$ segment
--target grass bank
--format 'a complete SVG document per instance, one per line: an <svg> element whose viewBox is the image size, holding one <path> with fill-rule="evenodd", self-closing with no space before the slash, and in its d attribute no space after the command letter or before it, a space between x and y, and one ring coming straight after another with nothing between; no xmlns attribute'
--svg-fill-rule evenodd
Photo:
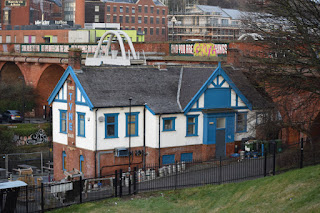
<svg viewBox="0 0 320 213"><path fill-rule="evenodd" d="M74 205L70 207L53 211L57 213L80 212L86 213L115 212L178 212L184 213L191 212L320 212L320 165L291 171L276 176L263 178L237 183L218 185L210 185L173 191L162 191L150 193L144 193L120 199L116 198L109 199L97 202L92 202L79 205Z"/></svg>

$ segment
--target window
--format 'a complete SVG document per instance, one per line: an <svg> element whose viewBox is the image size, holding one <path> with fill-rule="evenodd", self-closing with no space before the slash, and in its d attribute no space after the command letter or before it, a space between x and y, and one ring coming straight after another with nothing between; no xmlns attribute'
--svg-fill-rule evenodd
<svg viewBox="0 0 320 213"><path fill-rule="evenodd" d="M165 15L165 9L163 9L162 12L163 15Z"/></svg>
<svg viewBox="0 0 320 213"><path fill-rule="evenodd" d="M119 16L119 23L123 23L123 16Z"/></svg>
<svg viewBox="0 0 320 213"><path fill-rule="evenodd" d="M106 15L106 22L111 22L111 17L108 13L108 15Z"/></svg>
<svg viewBox="0 0 320 213"><path fill-rule="evenodd" d="M67 133L67 111L65 110L60 110L60 133Z"/></svg>
<svg viewBox="0 0 320 213"><path fill-rule="evenodd" d="M2 43L2 36L0 36L0 43Z"/></svg>
<svg viewBox="0 0 320 213"><path fill-rule="evenodd" d="M148 13L148 6L145 6L144 11L146 13Z"/></svg>
<svg viewBox="0 0 320 213"><path fill-rule="evenodd" d="M217 118L216 121L216 128L219 129L224 129L225 127L226 122L226 118L224 117L220 118Z"/></svg>
<svg viewBox="0 0 320 213"><path fill-rule="evenodd" d="M140 4L138 7L138 12L141 13L142 11L142 6Z"/></svg>
<svg viewBox="0 0 320 213"><path fill-rule="evenodd" d="M107 8L107 12L108 12L112 11L110 9L110 5L108 5Z"/></svg>
<svg viewBox="0 0 320 213"><path fill-rule="evenodd" d="M150 24L153 24L153 17L150 17Z"/></svg>
<svg viewBox="0 0 320 213"><path fill-rule="evenodd" d="M192 162L193 160L193 153L182 153L181 156L181 160L179 161L184 162Z"/></svg>
<svg viewBox="0 0 320 213"><path fill-rule="evenodd" d="M150 13L152 13L153 15L154 11L154 7L150 7Z"/></svg>
<svg viewBox="0 0 320 213"><path fill-rule="evenodd" d="M159 35L159 28L156 28L156 35Z"/></svg>
<svg viewBox="0 0 320 213"><path fill-rule="evenodd" d="M133 15L131 18L131 23L135 23L135 17Z"/></svg>
<svg viewBox="0 0 320 213"><path fill-rule="evenodd" d="M160 18L158 16L156 19L156 24L159 24L160 22Z"/></svg>
<svg viewBox="0 0 320 213"><path fill-rule="evenodd" d="M144 24L147 24L148 22L148 17L144 17Z"/></svg>
<svg viewBox="0 0 320 213"><path fill-rule="evenodd" d="M114 6L113 8L113 12L117 12L117 6Z"/></svg>
<svg viewBox="0 0 320 213"><path fill-rule="evenodd" d="M29 43L29 36L24 36L24 43Z"/></svg>
<svg viewBox="0 0 320 213"><path fill-rule="evenodd" d="M99 15L95 15L94 18L94 22L97 22L95 23L99 22Z"/></svg>
<svg viewBox="0 0 320 213"><path fill-rule="evenodd" d="M120 6L120 13L123 13L123 8L124 7Z"/></svg>
<svg viewBox="0 0 320 213"><path fill-rule="evenodd" d="M117 16L115 14L113 17L113 23L116 23L117 21Z"/></svg>
<svg viewBox="0 0 320 213"><path fill-rule="evenodd" d="M144 28L144 34L147 35L148 29L149 28Z"/></svg>
<svg viewBox="0 0 320 213"><path fill-rule="evenodd" d="M169 117L167 118L163 118L163 131L175 131L175 118L177 117Z"/></svg>
<svg viewBox="0 0 320 213"><path fill-rule="evenodd" d="M117 138L118 136L118 113L114 113L110 114L105 114L105 138Z"/></svg>
<svg viewBox="0 0 320 213"><path fill-rule="evenodd" d="M153 28L150 28L150 35L153 35Z"/></svg>
<svg viewBox="0 0 320 213"><path fill-rule="evenodd" d="M198 134L198 115L188 115L187 118L187 129L186 136L197 136Z"/></svg>
<svg viewBox="0 0 320 213"><path fill-rule="evenodd" d="M85 113L77 113L78 115L78 136L83 137L85 137Z"/></svg>
<svg viewBox="0 0 320 213"><path fill-rule="evenodd" d="M57 43L58 41L58 40L57 36L52 36L52 43ZM36 37L34 36L33 35L31 39L33 44L34 43L35 43L35 41ZM34 39L34 42L33 41Z"/></svg>
<svg viewBox="0 0 320 213"><path fill-rule="evenodd" d="M160 11L158 7L157 12L158 16L159 15Z"/></svg>
<svg viewBox="0 0 320 213"><path fill-rule="evenodd" d="M172 155L163 155L162 158L162 163L163 165L168 164L174 164L175 162L175 155L174 154Z"/></svg>
<svg viewBox="0 0 320 213"><path fill-rule="evenodd" d="M165 24L165 18L163 16L162 20L162 24Z"/></svg>
<svg viewBox="0 0 320 213"><path fill-rule="evenodd" d="M132 7L132 14L135 14L135 7Z"/></svg>
<svg viewBox="0 0 320 213"><path fill-rule="evenodd" d="M127 16L126 17L126 23L129 23L129 18L131 17Z"/></svg>
<svg viewBox="0 0 320 213"><path fill-rule="evenodd" d="M62 168L65 172L66 170L66 154L64 150L62 153Z"/></svg>
<svg viewBox="0 0 320 213"><path fill-rule="evenodd" d="M236 132L246 132L247 130L247 113L237 113L236 118Z"/></svg>
<svg viewBox="0 0 320 213"><path fill-rule="evenodd" d="M138 136L138 118L139 112L135 112L131 113L131 117L128 112L127 114L126 112L126 137L131 136Z"/></svg>
<svg viewBox="0 0 320 213"><path fill-rule="evenodd" d="M80 155L80 160L79 158L80 162L80 166L79 164L80 172L82 172L84 164L84 159L83 155Z"/></svg>
<svg viewBox="0 0 320 213"><path fill-rule="evenodd" d="M99 12L99 6L95 6L95 12Z"/></svg>
<svg viewBox="0 0 320 213"><path fill-rule="evenodd" d="M227 19L221 19L221 22L222 26L225 26L229 25L229 20Z"/></svg>
<svg viewBox="0 0 320 213"><path fill-rule="evenodd" d="M8 36L7 34L6 39L6 43L11 43L11 36Z"/></svg>
<svg viewBox="0 0 320 213"><path fill-rule="evenodd" d="M162 35L165 35L166 33L166 32L165 28L162 28Z"/></svg>
<svg viewBox="0 0 320 213"><path fill-rule="evenodd" d="M138 17L138 23L141 24L142 22L142 17Z"/></svg>
<svg viewBox="0 0 320 213"><path fill-rule="evenodd" d="M126 9L126 13L129 13L129 7L127 5Z"/></svg>

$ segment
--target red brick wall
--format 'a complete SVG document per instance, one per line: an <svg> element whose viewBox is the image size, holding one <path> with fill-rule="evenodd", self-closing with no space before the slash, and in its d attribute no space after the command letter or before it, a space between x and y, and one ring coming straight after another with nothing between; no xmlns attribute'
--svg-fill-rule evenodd
<svg viewBox="0 0 320 213"><path fill-rule="evenodd" d="M81 25L82 29L84 27L85 19L85 1L83 0L76 0L76 4L75 17L75 24Z"/></svg>

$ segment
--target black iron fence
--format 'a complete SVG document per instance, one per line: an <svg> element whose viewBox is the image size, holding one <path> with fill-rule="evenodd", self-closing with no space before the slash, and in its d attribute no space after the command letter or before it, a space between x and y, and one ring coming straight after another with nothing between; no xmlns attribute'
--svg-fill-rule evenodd
<svg viewBox="0 0 320 213"><path fill-rule="evenodd" d="M72 181L67 181L63 183L42 183L38 185L23 187L21 188L16 200L16 212L42 212L48 210L59 208L75 204L113 197L120 197L141 192L160 190L172 189L209 184L218 184L234 182L262 177L270 175L274 175L291 169L300 168L304 166L318 164L320 163L320 144L313 144L308 141L302 141L299 143L280 147L275 144L273 144L271 149L266 150L262 153L247 153L239 157L214 159L209 161L175 162L174 164L160 165L155 164L146 166L142 168L134 167L131 171L117 170L112 174L103 177L82 179L81 177Z"/></svg>

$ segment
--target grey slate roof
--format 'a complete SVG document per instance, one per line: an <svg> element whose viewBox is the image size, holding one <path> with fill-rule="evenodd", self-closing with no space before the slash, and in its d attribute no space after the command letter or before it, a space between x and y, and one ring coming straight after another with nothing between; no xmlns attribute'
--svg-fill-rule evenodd
<svg viewBox="0 0 320 213"><path fill-rule="evenodd" d="M79 80L90 100L95 108L128 106L130 96L132 99L132 105L142 105L147 104L156 114L163 113L177 113L181 112L177 99L180 77L181 67L170 67L165 71L150 67L82 67L83 72L76 74ZM189 68L184 67L181 81L180 98L179 100L183 110L212 74L216 68L203 68L199 67ZM231 67L223 67L223 69L233 82L252 105L254 109L260 108L264 107L267 102L254 88L242 72Z"/></svg>

